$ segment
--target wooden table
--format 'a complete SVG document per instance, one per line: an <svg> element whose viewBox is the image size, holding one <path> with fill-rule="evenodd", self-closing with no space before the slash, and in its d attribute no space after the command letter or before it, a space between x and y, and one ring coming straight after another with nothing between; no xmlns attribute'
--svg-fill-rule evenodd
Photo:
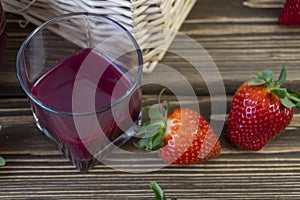
<svg viewBox="0 0 300 200"><path fill-rule="evenodd" d="M239 149L229 143L224 136L224 130L221 136L222 153L218 158L205 163L186 167L168 166L152 172L134 173L123 172L106 165L98 165L88 173L84 174L79 173L68 160L57 150L56 146L40 133L35 126L27 100L18 83L15 74L15 62L17 50L28 33L36 27L30 24L25 28L20 28L18 23L21 18L7 14L7 41L4 61L0 68L0 123L4 126L0 132L0 154L7 160L7 165L0 168L0 199L152 199L153 194L149 187L149 181L156 181L164 188L167 195L183 199L300 199L300 115L297 111L292 122L285 132L271 141L266 147L257 152L247 152ZM181 32L194 39L204 47L216 63L224 81L227 95L227 108L235 90L242 81L250 77L253 73L266 68L272 69L277 76L283 63L287 65L289 75L287 85L299 90L300 82L300 27L285 27L277 25L280 8L256 8L243 6L243 0L199 0L181 28ZM202 77L193 70L189 63L174 54L168 53L161 63L175 69L187 78L193 87L198 97L198 101L204 116L209 117L210 103L209 94ZM150 74L145 74L143 80L153 80L166 79L172 84L177 84L170 73L158 67ZM147 84L144 88L144 106L156 102L158 92L162 88ZM134 166L138 169L143 169L145 163L149 161L145 158ZM120 159L119 164L125 167L131 167L130 160ZM174 107L176 106L175 96L168 94L163 97L169 99ZM187 52L192 50L183 46L180 50ZM126 148L132 148L129 143Z"/></svg>

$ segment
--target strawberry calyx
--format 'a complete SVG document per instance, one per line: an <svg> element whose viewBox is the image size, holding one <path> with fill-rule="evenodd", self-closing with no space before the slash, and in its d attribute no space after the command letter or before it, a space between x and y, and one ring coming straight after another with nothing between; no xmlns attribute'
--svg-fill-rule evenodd
<svg viewBox="0 0 300 200"><path fill-rule="evenodd" d="M252 81L251 79L248 83L249 86L261 86L265 85L266 88L270 89L271 92L277 96L278 96L283 106L284 106L288 108L296 108L300 109L300 94L296 91L291 89L283 88L280 86L285 82L287 75L286 68L284 64L281 71L279 78L275 82L273 72L269 70L264 70L253 76Z"/></svg>
<svg viewBox="0 0 300 200"><path fill-rule="evenodd" d="M161 148L164 144L165 131L167 126L166 122L169 108L169 102L167 101L160 102L161 96L164 91L163 89L159 94L158 103L150 107L146 107L142 109L142 113L143 117L147 118L148 120L141 126L140 127L136 134L138 136L142 136L142 138L136 143L134 144L139 148L144 149L148 151L155 151Z"/></svg>
<svg viewBox="0 0 300 200"><path fill-rule="evenodd" d="M165 197L165 193L158 183L157 184L154 180L153 182L150 182L150 187L153 191L155 195L154 200L167 200L166 195ZM176 200L176 198L171 198L171 200Z"/></svg>

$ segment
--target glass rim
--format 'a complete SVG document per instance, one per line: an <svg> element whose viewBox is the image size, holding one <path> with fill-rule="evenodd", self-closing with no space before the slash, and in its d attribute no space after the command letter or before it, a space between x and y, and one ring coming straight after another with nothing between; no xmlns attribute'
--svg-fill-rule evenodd
<svg viewBox="0 0 300 200"><path fill-rule="evenodd" d="M136 40L133 36L124 26L112 19L107 17L100 14L87 12L72 12L74 13L69 13L54 17L48 20L40 25L36 28L26 37L21 46L17 54L16 61L16 69L17 77L22 88L28 97L35 103L39 106L46 110L56 114L62 115L73 116L90 115L106 111L110 109L121 102L134 92L134 91L139 84L143 71L143 59L142 52ZM134 80L131 85L124 94L113 102L109 104L94 111L82 112L67 112L52 108L46 105L41 101L36 98L29 90L26 86L21 74L20 66L20 61L24 51L27 45L31 40L40 30L44 29L52 24L61 20L65 18L71 17L73 16L90 16L99 18L105 22L111 24L126 34L129 39L132 43L135 48L138 58L138 71L136 75Z"/></svg>

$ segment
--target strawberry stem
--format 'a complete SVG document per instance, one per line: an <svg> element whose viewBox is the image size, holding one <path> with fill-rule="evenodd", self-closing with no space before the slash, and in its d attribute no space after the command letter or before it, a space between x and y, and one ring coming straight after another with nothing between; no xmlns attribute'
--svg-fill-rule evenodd
<svg viewBox="0 0 300 200"><path fill-rule="evenodd" d="M282 68L281 72L277 81L274 81L273 74L273 72L269 70L265 70L260 72L254 76L252 80L248 82L249 87L250 86L260 86L265 85L265 87L269 88L272 93L279 97L282 104L284 106L288 108L296 108L300 109L300 95L297 91L284 88L281 88L281 86L285 81L287 76L286 67L287 66L283 65Z"/></svg>

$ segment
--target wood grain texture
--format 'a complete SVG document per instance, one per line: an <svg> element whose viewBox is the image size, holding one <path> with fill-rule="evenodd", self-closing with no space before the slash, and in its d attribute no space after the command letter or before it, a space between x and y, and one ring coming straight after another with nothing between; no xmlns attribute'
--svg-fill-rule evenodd
<svg viewBox="0 0 300 200"><path fill-rule="evenodd" d="M7 14L7 23L6 30L7 38L4 61L0 68L0 124L4 125L0 133L0 154L7 160L7 165L0 168L0 199L135 199L153 199L153 194L149 187L149 181L156 181L164 188L167 195L181 199L284 199L300 199L300 112L296 113L294 118L285 132L275 138L264 148L258 152L246 152L228 143L223 130L220 136L222 151L218 158L205 163L186 167L167 166L155 171L144 173L145 169L157 168L161 167L159 158L147 156L137 159L122 152L116 152L113 156L108 158L110 166L98 165L88 173L80 174L68 160L57 149L35 126L29 104L17 81L15 73L15 61L18 49L25 38L35 27L30 24L25 28L19 28L20 17ZM277 76L282 64L287 64L289 74L287 85L298 90L300 86L299 56L300 38L300 27L283 27L278 25L279 8L271 9L255 9L243 6L243 0L199 0L182 27L180 31L193 39L207 51L217 66L224 82L227 95L227 111L229 107L232 95L241 82L257 71L267 68L272 69ZM186 94L179 80L175 78L174 71L179 73L185 77L198 95L196 104L200 106L201 113L207 118L220 123L223 116L221 111L212 115L208 88L202 76L206 73L212 73L209 68L203 68L202 75L198 73L191 64L181 57L182 53L187 55L188 60L198 60L199 56L191 46L187 44L186 38L179 35L171 47L176 53L169 52L160 64L172 68L173 72L162 67L158 66L152 74L143 74L143 81L147 83L152 82L156 83L165 78L167 84L182 87L182 94ZM144 105L149 105L157 102L157 95L163 86L148 84L143 86L144 97L143 101ZM170 101L172 107L177 107L178 103L170 91L163 97ZM122 148L129 152L137 152L131 142ZM187 96L184 106L195 105ZM128 173L123 170L134 170L141 173ZM208 64L204 58L203 65ZM115 169L120 167L123 171Z"/></svg>
<svg viewBox="0 0 300 200"><path fill-rule="evenodd" d="M300 81L299 58L300 39L299 34L300 30L300 26L288 27L278 25L278 18L280 9L250 9L243 6L241 1L232 1L228 4L226 0L210 1L203 0L198 3L182 27L181 31L201 45L208 53L217 66L222 77L228 94L233 94L237 87L245 80L251 77L254 73L267 68L273 70L276 75L278 75L283 64L286 64L288 69L288 79L287 84L298 89ZM171 66L180 73L184 75L190 82L198 95L209 93L202 78L194 69L193 65L180 57L169 52L165 57L162 63L164 65ZM190 54L189 60L201 60L197 54L193 54L194 50L184 38L178 36L173 43L172 48L179 51L179 54L184 53ZM162 77L168 77L172 75L168 72L158 67L152 74L145 76L145 79L158 80ZM146 89L153 90L153 88L146 87ZM204 59L202 64L205 64ZM157 90L152 92L158 92Z"/></svg>
<svg viewBox="0 0 300 200"><path fill-rule="evenodd" d="M217 66L225 85L227 94L233 94L238 85L244 80L249 78L254 73L260 70L267 68L274 70L275 74L278 74L282 65L286 63L289 73L288 84L293 85L298 89L300 82L299 59L300 35L299 37L300 28L296 26L292 27L278 26L278 16L281 9L251 9L243 6L241 1L236 0L229 3L225 0L202 0L197 2L191 13L180 30L181 34L185 34L203 47L208 53ZM8 36L3 64L0 70L0 96L6 95L17 96L24 95L18 84L15 72L15 60L18 49L28 33L34 29L34 26L30 24L24 29L18 28L20 19L8 15L6 32ZM199 54L192 54L195 50L179 35L175 40L171 48L176 52L176 54L169 52L162 61L161 65L169 66L184 76L195 90L196 94L203 95L207 95L208 93L205 82L189 61L199 60ZM144 75L145 82L156 82L167 77L172 77L174 72L165 71L163 68L157 67L153 73ZM145 93L158 93L161 88L146 85L144 88ZM189 54L188 61L182 58L181 54ZM168 84L174 85L174 79L168 79ZM200 60L204 66L206 60ZM177 84L182 85L178 80Z"/></svg>
<svg viewBox="0 0 300 200"><path fill-rule="evenodd" d="M0 199L152 199L153 195L148 185L150 181L156 181L160 183L168 195L175 196L179 199L264 199L297 199L300 194L300 152L299 139L300 115L296 114L288 129L282 134L274 139L262 150L258 152L247 152L239 149L228 143L223 132L220 137L222 148L221 154L218 158L205 163L186 167L167 166L160 169L159 159L150 156L137 159L129 156L123 152L116 152L113 157L109 157L110 165L98 165L87 174L80 174L68 160L57 150L55 145L40 133L35 126L31 114L23 110L28 110L29 106L26 99L9 99L1 101L0 116L0 121L4 128L0 133L0 151L7 161L7 166L0 168ZM210 102L209 97L199 97L198 102L203 116L210 112ZM157 100L157 96L145 95L143 101L145 105L151 104ZM171 102L171 107L177 107L176 98L172 95L163 97ZM123 148L127 151L134 152L137 151L130 142ZM152 172L145 173L144 169L157 169ZM184 106L188 106L192 102L186 101ZM23 114L15 115L17 109ZM141 173L127 173L133 170ZM227 104L230 106L230 97ZM11 102L19 102L14 104ZM121 169L126 172L119 171Z"/></svg>
<svg viewBox="0 0 300 200"><path fill-rule="evenodd" d="M243 3L243 5L251 8L282 8L284 5L285 1L283 0L245 0Z"/></svg>

